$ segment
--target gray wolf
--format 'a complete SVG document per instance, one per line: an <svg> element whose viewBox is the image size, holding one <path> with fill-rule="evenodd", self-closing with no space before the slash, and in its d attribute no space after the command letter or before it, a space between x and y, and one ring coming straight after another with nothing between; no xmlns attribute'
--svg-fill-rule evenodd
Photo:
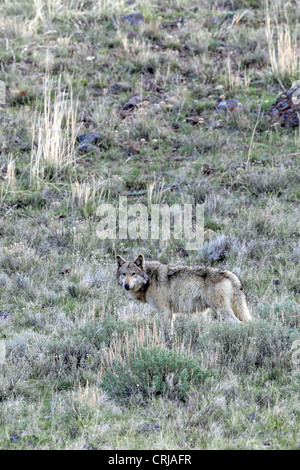
<svg viewBox="0 0 300 470"><path fill-rule="evenodd" d="M117 282L128 294L130 298L148 304L158 311L163 331L166 337L166 327L169 319L171 323L171 337L173 333L174 323L176 315L204 312L208 310L219 320L226 320L246 323L251 320L251 315L248 309L242 283L234 273L216 268L206 267L192 267L180 265L166 265L154 261L145 263L144 255L139 255L135 261L128 261L117 255Z"/></svg>

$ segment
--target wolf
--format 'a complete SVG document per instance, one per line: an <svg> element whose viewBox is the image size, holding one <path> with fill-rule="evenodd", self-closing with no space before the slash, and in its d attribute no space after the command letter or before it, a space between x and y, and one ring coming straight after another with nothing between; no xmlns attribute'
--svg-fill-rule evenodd
<svg viewBox="0 0 300 470"><path fill-rule="evenodd" d="M171 323L171 338L173 337L174 323L177 315L205 312L211 311L215 319L247 323L252 318L248 308L243 286L238 276L229 271L208 267L193 267L181 265L169 265L154 261L145 263L144 257L141 253L134 261L128 261L117 255L117 282L128 294L130 298L148 304L153 308L158 311L163 334L167 337L166 329L169 319Z"/></svg>

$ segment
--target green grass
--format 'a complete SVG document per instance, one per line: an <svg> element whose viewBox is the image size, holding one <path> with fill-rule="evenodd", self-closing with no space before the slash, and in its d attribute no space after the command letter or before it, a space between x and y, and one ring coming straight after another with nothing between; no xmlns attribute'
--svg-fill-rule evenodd
<svg viewBox="0 0 300 470"><path fill-rule="evenodd" d="M5 338L7 352L6 365L0 365L0 449L293 449L300 446L299 376L292 365L292 343L300 337L299 278L299 130L278 128L268 121L267 110L282 91L279 77L272 72L266 35L265 1L200 2L180 0L173 2L101 2L67 2L56 12L56 2L49 0L37 11L40 2L7 0L0 6L0 78L7 86L6 106L0 107L0 312L10 312L9 320L0 320L0 338ZM130 302L115 283L115 254L130 258L141 252L149 259L216 266L240 272L254 321L249 325L216 324L193 318L177 319L174 345L167 349L160 334L157 315L147 306ZM119 195L127 195L129 204L148 204L147 191L154 184L153 197L167 204L205 203L205 228L215 231L215 237L205 242L204 249L181 258L184 241L99 240L96 235L98 203L117 203ZM79 154L75 135L93 131L104 134L97 150ZM243 106L231 114L215 113L215 107L223 97L237 99ZM112 25L112 19L134 11L144 13L145 23ZM152 368L161 367L162 374L154 380L145 362L138 360L143 351L155 351ZM296 6L285 6L292 37L297 28ZM59 101L63 115L58 134L53 133L52 117ZM60 144L53 163L44 160L49 140ZM135 93L141 97L143 103L128 113L122 107ZM109 91L116 81L129 83L133 91L114 93ZM45 118L44 90L50 99L50 114ZM287 72L283 76L283 84L288 87L294 77ZM38 116L46 139L38 141ZM186 118L196 116L204 119L193 126ZM274 29L286 19L273 16ZM167 184L173 188L160 194L159 189ZM128 379L121 374L132 366ZM135 382L143 379L142 393ZM141 152L130 154L131 144ZM63 143L76 144L70 151Z"/></svg>

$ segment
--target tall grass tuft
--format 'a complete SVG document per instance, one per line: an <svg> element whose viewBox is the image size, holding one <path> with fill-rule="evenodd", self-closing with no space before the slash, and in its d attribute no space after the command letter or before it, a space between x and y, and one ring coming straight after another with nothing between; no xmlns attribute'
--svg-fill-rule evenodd
<svg viewBox="0 0 300 470"><path fill-rule="evenodd" d="M58 82L53 82L48 78L45 79L43 109L41 113L34 117L33 124L32 149L30 172L30 176L31 184L39 186L39 183L50 177L48 175L57 176L75 161L75 144L77 133L76 121L77 113L77 105L74 103L72 90L67 93L63 88L61 82L61 77L59 77ZM50 102L54 94L53 104Z"/></svg>
<svg viewBox="0 0 300 470"><path fill-rule="evenodd" d="M278 2L271 3L271 8L270 10L268 0L266 0L266 12L265 23L267 42L271 68L273 75L279 82L284 90L284 82L289 83L300 77L300 58L299 49L297 45L296 27L295 29L295 33L293 33L288 19L287 8L287 4L278 5Z"/></svg>

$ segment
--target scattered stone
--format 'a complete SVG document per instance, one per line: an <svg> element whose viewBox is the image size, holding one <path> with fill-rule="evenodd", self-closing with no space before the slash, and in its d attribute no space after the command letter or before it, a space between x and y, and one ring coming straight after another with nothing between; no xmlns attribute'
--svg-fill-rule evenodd
<svg viewBox="0 0 300 470"><path fill-rule="evenodd" d="M77 140L79 143L83 143L96 144L104 138L105 137L101 134L97 132L90 132L88 133L87 133L77 136Z"/></svg>
<svg viewBox="0 0 300 470"><path fill-rule="evenodd" d="M209 175L212 173L213 173L213 169L211 165L207 163L203 163L202 168L202 172L203 174L208 176Z"/></svg>
<svg viewBox="0 0 300 470"><path fill-rule="evenodd" d="M139 95L134 95L134 96L130 98L128 102L123 106L123 110L127 110L132 109L136 107L141 103L141 99Z"/></svg>
<svg viewBox="0 0 300 470"><path fill-rule="evenodd" d="M162 26L164 28L170 29L179 28L185 23L185 18L183 17L181 17L177 19L167 23L163 23Z"/></svg>
<svg viewBox="0 0 300 470"><path fill-rule="evenodd" d="M181 124L177 122L173 122L175 123L172 123L172 129L176 132L181 128Z"/></svg>
<svg viewBox="0 0 300 470"><path fill-rule="evenodd" d="M268 441L264 441L263 444L265 447L270 447L272 443L272 441L270 440L266 440Z"/></svg>
<svg viewBox="0 0 300 470"><path fill-rule="evenodd" d="M192 124L193 125L200 124L204 123L204 119L200 116L190 116L192 117L187 117L186 116L185 121Z"/></svg>
<svg viewBox="0 0 300 470"><path fill-rule="evenodd" d="M23 432L22 435L22 437L26 437L29 440L34 440L34 441L38 440L38 437L33 434L31 436L31 434L27 432Z"/></svg>
<svg viewBox="0 0 300 470"><path fill-rule="evenodd" d="M96 144L104 138L103 134L101 134L98 132L90 132L77 136L77 140L80 144L77 149L79 152L86 153L90 151L98 151L99 149L93 144Z"/></svg>
<svg viewBox="0 0 300 470"><path fill-rule="evenodd" d="M127 152L129 156L133 155L138 154L140 153L140 149L136 146L137 145L131 144L127 151Z"/></svg>
<svg viewBox="0 0 300 470"><path fill-rule="evenodd" d="M177 250L177 252L179 256L184 258L189 257L189 255L186 249L182 247L179 247Z"/></svg>
<svg viewBox="0 0 300 470"><path fill-rule="evenodd" d="M6 320L10 317L10 312L2 311L0 311L0 322L4 322Z"/></svg>
<svg viewBox="0 0 300 470"><path fill-rule="evenodd" d="M170 191L172 192L177 190L179 189L177 184L175 183L171 184L168 184L164 185L161 187L157 187L155 188L155 192L162 192L162 193Z"/></svg>
<svg viewBox="0 0 300 470"><path fill-rule="evenodd" d="M162 42L158 40L153 47L154 50L166 50L167 48L167 46Z"/></svg>
<svg viewBox="0 0 300 470"><path fill-rule="evenodd" d="M99 148L94 145L85 142L80 145L79 145L77 149L79 152L86 153L90 151L99 151Z"/></svg>
<svg viewBox="0 0 300 470"><path fill-rule="evenodd" d="M127 36L127 38L131 40L135 39L136 40L140 40L141 38L141 36L139 32L135 31L130 31Z"/></svg>
<svg viewBox="0 0 300 470"><path fill-rule="evenodd" d="M221 101L220 101L216 107L216 110L219 111L223 111L227 113L229 111L231 112L238 108L242 106L240 102L238 100L234 99L225 99Z"/></svg>
<svg viewBox="0 0 300 470"><path fill-rule="evenodd" d="M159 425L158 424L148 423L143 423L138 426L139 431L143 432L160 431L161 429Z"/></svg>
<svg viewBox="0 0 300 470"><path fill-rule="evenodd" d="M279 279L275 279L274 281L273 279L273 283L275 287L275 290L278 292L280 292L280 288L281 282Z"/></svg>
<svg viewBox="0 0 300 470"><path fill-rule="evenodd" d="M283 93L279 95L275 103L269 108L268 113L270 117L272 122L279 123L282 127L293 128L299 126L300 100L300 81L298 81L293 83L292 87Z"/></svg>
<svg viewBox="0 0 300 470"><path fill-rule="evenodd" d="M69 267L63 267L60 272L60 275L65 275L70 273L71 272L71 268Z"/></svg>
<svg viewBox="0 0 300 470"><path fill-rule="evenodd" d="M131 91L132 88L130 84L122 82L118 82L111 86L110 90L114 93L122 92Z"/></svg>
<svg viewBox="0 0 300 470"><path fill-rule="evenodd" d="M128 22L133 26L141 22L144 22L144 18L142 14L140 13L131 13L133 14L126 15L118 18L118 19L115 21L124 23Z"/></svg>

